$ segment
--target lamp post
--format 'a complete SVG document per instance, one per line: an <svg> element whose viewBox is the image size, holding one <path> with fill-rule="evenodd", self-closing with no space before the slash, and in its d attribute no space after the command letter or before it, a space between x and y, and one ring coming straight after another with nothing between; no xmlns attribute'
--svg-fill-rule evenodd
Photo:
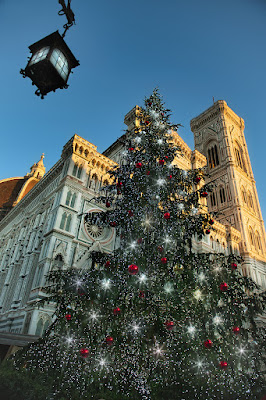
<svg viewBox="0 0 266 400"><path fill-rule="evenodd" d="M69 87L67 83L71 70L79 65L79 61L75 57L64 40L65 33L72 26L75 21L74 14L70 7L71 0L68 0L68 6L65 5L65 0L59 0L59 2L63 7L61 11L59 11L59 15L66 15L68 22L64 26L65 31L61 37L58 31L51 34L29 46L30 51L32 54L25 68L20 71L24 78L28 77L32 80L32 84L37 86L35 93L43 99L46 94L59 88L61 89Z"/></svg>

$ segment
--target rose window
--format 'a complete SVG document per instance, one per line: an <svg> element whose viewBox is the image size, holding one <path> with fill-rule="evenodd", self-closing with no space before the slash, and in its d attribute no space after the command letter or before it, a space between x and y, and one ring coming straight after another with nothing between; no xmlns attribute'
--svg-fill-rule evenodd
<svg viewBox="0 0 266 400"><path fill-rule="evenodd" d="M98 225L93 224L90 222L86 222L85 224L85 228L88 234L95 239L97 239L103 236L104 230L104 228Z"/></svg>

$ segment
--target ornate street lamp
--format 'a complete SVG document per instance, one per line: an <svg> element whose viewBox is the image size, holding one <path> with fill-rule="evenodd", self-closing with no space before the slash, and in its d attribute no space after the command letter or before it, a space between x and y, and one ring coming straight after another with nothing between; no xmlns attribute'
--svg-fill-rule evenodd
<svg viewBox="0 0 266 400"><path fill-rule="evenodd" d="M20 71L24 78L29 77L32 81L32 85L36 85L38 89L34 93L43 99L46 94L59 88L61 89L69 87L67 83L71 70L79 65L79 63L76 59L64 40L65 33L72 26L75 21L74 14L70 8L70 4L71 0L68 0L68 6L65 5L65 0L59 0L59 2L63 7L61 11L59 11L59 15L66 15L68 23L64 25L65 30L62 36L57 31L49 35L35 43L29 46L29 48L32 54L25 69Z"/></svg>

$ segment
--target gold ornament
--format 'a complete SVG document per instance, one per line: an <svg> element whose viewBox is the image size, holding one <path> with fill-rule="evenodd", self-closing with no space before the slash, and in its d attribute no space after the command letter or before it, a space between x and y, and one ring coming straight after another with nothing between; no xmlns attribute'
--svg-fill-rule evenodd
<svg viewBox="0 0 266 400"><path fill-rule="evenodd" d="M173 268L173 271L177 274L181 274L184 270L184 269L183 265L176 264Z"/></svg>
<svg viewBox="0 0 266 400"><path fill-rule="evenodd" d="M58 295L63 295L63 290L61 289L58 290Z"/></svg>

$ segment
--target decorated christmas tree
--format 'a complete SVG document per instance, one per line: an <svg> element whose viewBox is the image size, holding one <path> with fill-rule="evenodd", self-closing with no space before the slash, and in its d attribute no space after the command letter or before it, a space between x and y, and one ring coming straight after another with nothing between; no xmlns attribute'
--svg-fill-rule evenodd
<svg viewBox="0 0 266 400"><path fill-rule="evenodd" d="M122 163L110 171L112 182L97 199L103 211L98 215L97 224L116 230L114 250L111 254L92 252L90 265L84 269L51 270L48 278L47 301L55 305L54 322L42 338L19 353L14 361L18 369L23 367L23 373L37 373L39 378L53 383L49 399L95 399L166 400L261 399L263 394L263 365L262 329L257 326L258 317L263 311L263 296L254 282L241 274L241 259L236 255L226 256L222 253L197 253L195 244L215 229L215 217L206 213L206 198L211 190L210 186L204 184L204 170L182 170L177 166L180 150L175 146L174 135L179 126L170 124L170 112L165 108L156 89L141 109L135 131L126 133ZM89 221L92 215L84 215Z"/></svg>

